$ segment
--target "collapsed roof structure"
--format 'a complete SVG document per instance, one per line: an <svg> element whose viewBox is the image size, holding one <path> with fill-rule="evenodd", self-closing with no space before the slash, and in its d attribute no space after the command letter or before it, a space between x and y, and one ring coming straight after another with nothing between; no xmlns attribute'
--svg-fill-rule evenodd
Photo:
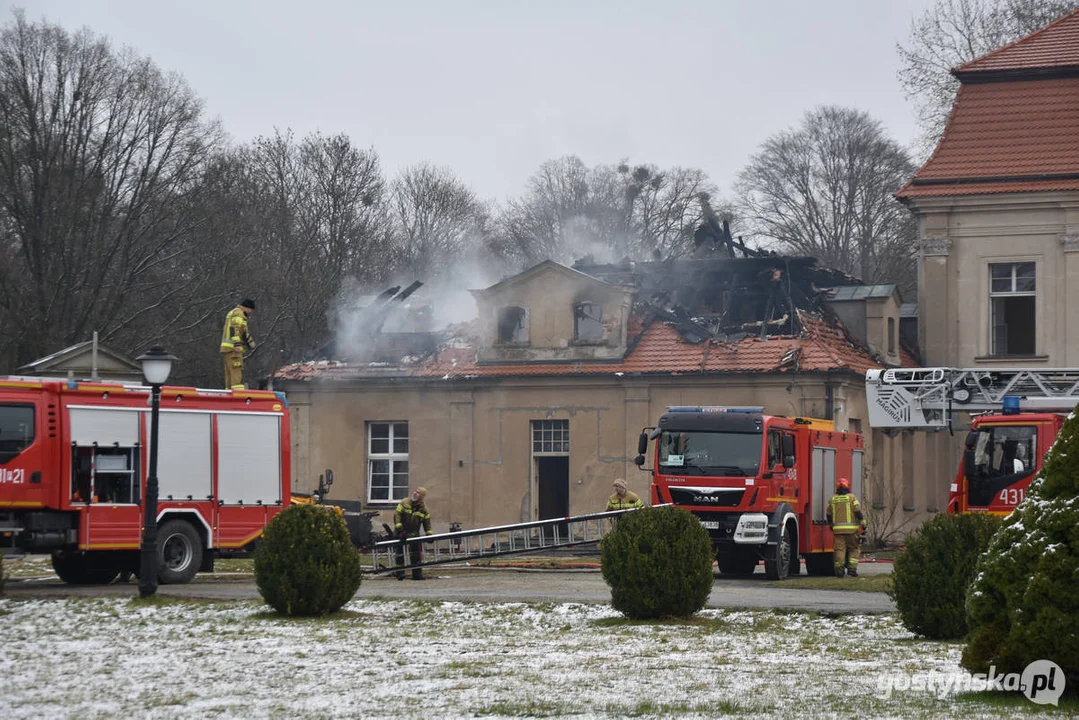
<svg viewBox="0 0 1079 720"><path fill-rule="evenodd" d="M732 238L728 227L711 219L697 229L691 256L646 262L597 263L588 255L576 261L572 270L613 286L632 289L633 298L624 357L616 362L491 362L476 358L482 335L477 320L434 330L429 305L403 303L397 287L389 289L369 304L358 326L365 338L362 354L342 354L342 344L327 346L323 358L282 368L276 377L295 380L393 375L443 378L487 376L620 373L755 372L847 369L857 373L886 362L862 333L851 332L833 306L842 301L895 293L895 285L870 286L849 274L821 266L815 258L785 256L748 247ZM902 364L915 364L914 353L903 347ZM714 353L714 346L722 346L723 353Z"/></svg>

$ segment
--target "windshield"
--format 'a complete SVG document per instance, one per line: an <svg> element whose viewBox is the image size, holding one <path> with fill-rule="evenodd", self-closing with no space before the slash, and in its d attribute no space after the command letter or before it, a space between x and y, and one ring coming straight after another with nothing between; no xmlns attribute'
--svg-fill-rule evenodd
<svg viewBox="0 0 1079 720"><path fill-rule="evenodd" d="M34 441L34 408L30 405L0 405L0 464L4 464L16 457Z"/></svg>
<svg viewBox="0 0 1079 720"><path fill-rule="evenodd" d="M964 455L964 471L968 480L968 499L971 505L987 506L1001 489L1034 472L1037 459L1037 426L989 426L981 427L969 434Z"/></svg>
<svg viewBox="0 0 1079 720"><path fill-rule="evenodd" d="M746 433L722 432L695 432L665 431L659 436L659 465L670 473L708 475L735 475L756 476L759 470L763 443L762 432Z"/></svg>

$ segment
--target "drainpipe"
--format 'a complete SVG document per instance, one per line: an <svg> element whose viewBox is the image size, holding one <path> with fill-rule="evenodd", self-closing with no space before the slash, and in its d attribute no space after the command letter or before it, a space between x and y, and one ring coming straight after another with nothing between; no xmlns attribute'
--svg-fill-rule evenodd
<svg viewBox="0 0 1079 720"><path fill-rule="evenodd" d="M98 381L98 367L97 363L98 357L98 332L94 331L92 340L91 373L90 381L94 382Z"/></svg>

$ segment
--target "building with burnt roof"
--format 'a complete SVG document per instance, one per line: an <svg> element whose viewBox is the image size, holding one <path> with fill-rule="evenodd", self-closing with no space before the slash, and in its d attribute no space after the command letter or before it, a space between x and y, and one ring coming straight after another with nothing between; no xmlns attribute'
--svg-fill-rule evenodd
<svg viewBox="0 0 1079 720"><path fill-rule="evenodd" d="M867 433L866 485L878 494L881 521L897 525L945 504L948 480L900 462L904 440L869 431L863 377L868 368L917 363L899 337L901 299L893 286L865 286L857 279L820 266L812 259L742 251L660 262L605 265L579 261L573 268L548 261L474 293L478 318L429 335L430 352L416 352L426 344L389 330L392 322L370 338L363 356L298 363L280 370L274 386L287 392L292 407L295 475L303 491L326 466L335 470L334 496L390 512L410 484L426 486L437 529L457 523L470 528L602 510L614 478L625 477L633 490L648 498L650 475L634 465L638 434L671 405L759 405L772 414L833 419L836 429Z"/></svg>

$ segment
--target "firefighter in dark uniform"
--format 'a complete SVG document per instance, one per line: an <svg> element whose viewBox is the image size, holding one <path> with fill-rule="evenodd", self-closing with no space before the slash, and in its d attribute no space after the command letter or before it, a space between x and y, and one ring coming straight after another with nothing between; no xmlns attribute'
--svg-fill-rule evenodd
<svg viewBox="0 0 1079 720"><path fill-rule="evenodd" d="M836 576L842 578L845 572L852 577L857 577L857 567L860 554L860 535L865 532L866 524L857 497L851 493L849 481L845 478L840 478L837 483L836 492L829 501L826 515L833 534L834 564Z"/></svg>
<svg viewBox="0 0 1079 720"><path fill-rule="evenodd" d="M405 565L404 554L405 540L414 537L420 537L422 528L425 534L431 535L431 516L425 504L426 488L418 487L412 494L410 498L402 501L397 506L394 517L394 528L397 538L402 542L397 551L397 559L400 566ZM422 549L420 543L411 543L409 547L409 564L417 564L422 562ZM424 580L422 568L416 566L412 571L412 580ZM402 580L406 577L403 569L396 572L397 580Z"/></svg>

